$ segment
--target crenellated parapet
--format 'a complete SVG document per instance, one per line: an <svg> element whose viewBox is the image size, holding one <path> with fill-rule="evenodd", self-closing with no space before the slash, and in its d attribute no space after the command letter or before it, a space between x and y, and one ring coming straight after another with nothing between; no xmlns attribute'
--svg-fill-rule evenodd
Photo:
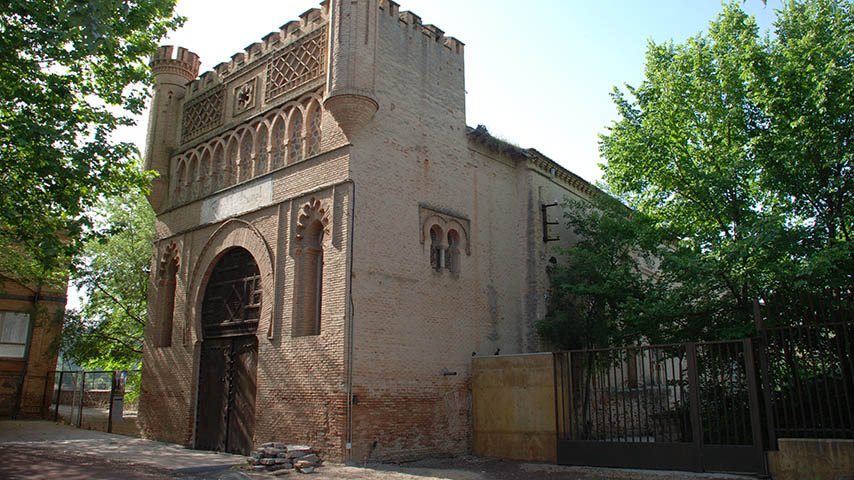
<svg viewBox="0 0 854 480"><path fill-rule="evenodd" d="M161 79L168 75L173 75L184 79L184 83L191 81L197 77L201 61L197 55L180 46L177 50L177 54L173 56L174 50L174 46L160 46L152 56L149 63L152 73L156 79Z"/></svg>
<svg viewBox="0 0 854 480"><path fill-rule="evenodd" d="M325 0L320 3L320 8L311 8L299 16L299 20L290 21L280 27L278 31L271 32L264 36L258 41L246 46L243 50L232 55L230 60L216 65L209 71L202 73L199 79L191 78L192 82L189 88L187 100L200 95L219 84L228 82L232 79L243 75L255 69L282 51L298 43L310 34L316 34L321 30L326 33L325 28L329 19L329 0ZM326 57L324 51L323 64Z"/></svg>
<svg viewBox="0 0 854 480"><path fill-rule="evenodd" d="M384 16L396 19L402 29L409 29L419 31L424 35L424 37L445 48L448 52L460 55L464 54L464 44L454 37L444 36L444 31L432 24L423 24L421 17L410 11L400 11L399 4L391 0L379 0L379 9L384 12Z"/></svg>

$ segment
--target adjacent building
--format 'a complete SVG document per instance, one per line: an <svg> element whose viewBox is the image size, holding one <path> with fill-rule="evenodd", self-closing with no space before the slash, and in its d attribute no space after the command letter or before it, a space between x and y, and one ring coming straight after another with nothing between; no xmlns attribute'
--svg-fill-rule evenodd
<svg viewBox="0 0 854 480"><path fill-rule="evenodd" d="M53 394L53 384L46 389L45 382L52 382L52 376L48 375L55 370L59 346L59 339L66 300L66 285L39 286L37 282L25 282L0 273L0 417L40 417L44 413L42 409L51 403L43 401L45 395Z"/></svg>

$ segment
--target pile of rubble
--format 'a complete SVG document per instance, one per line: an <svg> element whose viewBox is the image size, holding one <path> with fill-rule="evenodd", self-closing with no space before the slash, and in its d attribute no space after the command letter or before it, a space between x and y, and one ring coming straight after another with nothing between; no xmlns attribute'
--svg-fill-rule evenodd
<svg viewBox="0 0 854 480"><path fill-rule="evenodd" d="M301 473L311 473L323 463L318 454L310 446L302 445L288 445L277 442L263 443L258 449L253 450L248 458L248 462L252 470L269 472L282 471L293 469Z"/></svg>

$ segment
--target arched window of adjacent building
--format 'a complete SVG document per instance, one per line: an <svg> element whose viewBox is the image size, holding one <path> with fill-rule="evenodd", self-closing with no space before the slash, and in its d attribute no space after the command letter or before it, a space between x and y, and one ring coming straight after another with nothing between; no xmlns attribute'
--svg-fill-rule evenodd
<svg viewBox="0 0 854 480"><path fill-rule="evenodd" d="M277 115L272 130L272 168L279 168L285 164L285 120L281 115Z"/></svg>
<svg viewBox="0 0 854 480"><path fill-rule="evenodd" d="M240 162L238 166L239 178L240 183L251 178L252 165L253 139L251 134L248 130L244 132L242 141L240 145Z"/></svg>
<svg viewBox="0 0 854 480"><path fill-rule="evenodd" d="M226 186L227 172L227 168L225 160L225 156L222 144L217 143L214 153L214 159L213 161L214 169L212 173L212 191L215 191Z"/></svg>
<svg viewBox="0 0 854 480"><path fill-rule="evenodd" d="M460 237L457 231L453 229L449 229L447 236L448 243L446 252L445 253L445 266L452 274L458 274L460 266Z"/></svg>
<svg viewBox="0 0 854 480"><path fill-rule="evenodd" d="M154 347L171 347L173 331L174 308L179 262L177 247L174 243L170 243L161 257L158 272L158 299L159 297L157 316L156 320L158 324L155 329Z"/></svg>
<svg viewBox="0 0 854 480"><path fill-rule="evenodd" d="M321 111L317 102L313 102L309 109L308 118L308 125L306 142L307 156L312 156L321 152Z"/></svg>
<svg viewBox="0 0 854 480"><path fill-rule="evenodd" d="M314 198L301 209L297 225L297 234L295 238L297 243L293 326L292 330L293 336L317 335L320 333L322 310L323 258L323 239L327 232L328 218L326 209L322 207L321 202Z"/></svg>
<svg viewBox="0 0 854 480"><path fill-rule="evenodd" d="M290 124L288 130L289 137L288 144L288 164L296 163L303 159L303 142L304 138L303 127L303 119L301 111L297 108L293 108L291 115Z"/></svg>
<svg viewBox="0 0 854 480"><path fill-rule="evenodd" d="M431 252L430 256L431 268L438 272L443 268L445 259L444 254L444 236L441 228L437 225L433 225L430 230L431 246Z"/></svg>
<svg viewBox="0 0 854 480"><path fill-rule="evenodd" d="M268 144L267 126L262 122L258 129L256 144L255 164L253 174L254 177L267 172Z"/></svg>
<svg viewBox="0 0 854 480"><path fill-rule="evenodd" d="M231 138L227 152L227 160L225 176L226 180L226 187L236 183L237 177L238 152L237 141L235 138Z"/></svg>

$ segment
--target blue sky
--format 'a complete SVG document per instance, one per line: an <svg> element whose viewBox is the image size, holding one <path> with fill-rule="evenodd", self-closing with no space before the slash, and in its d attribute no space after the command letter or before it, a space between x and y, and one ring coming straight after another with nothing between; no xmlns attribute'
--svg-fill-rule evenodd
<svg viewBox="0 0 854 480"><path fill-rule="evenodd" d="M467 123L472 126L485 124L493 134L526 148L533 147L587 180L596 181L599 177L598 137L617 116L609 95L614 86L641 83L647 40L681 42L705 29L723 8L716 0L614 0L607 2L584 0L542 0L534 2L499 0L400 0L401 10L409 10L466 44ZM204 72L303 12L320 4L318 0L243 0L229 3L207 0L178 0L178 12L189 18L182 29L170 35L165 43L183 46L199 54ZM741 4L748 13L755 15L762 30L770 27L781 0L746 0ZM129 136L142 148L147 121L144 117Z"/></svg>

